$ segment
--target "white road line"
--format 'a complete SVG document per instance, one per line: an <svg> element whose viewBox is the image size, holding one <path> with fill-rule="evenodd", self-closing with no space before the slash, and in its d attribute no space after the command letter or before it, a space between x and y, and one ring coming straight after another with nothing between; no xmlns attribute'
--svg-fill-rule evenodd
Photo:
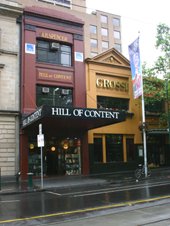
<svg viewBox="0 0 170 226"><path fill-rule="evenodd" d="M61 196L61 195L62 194L53 192L47 191L46 191L46 193L54 195Z"/></svg>
<svg viewBox="0 0 170 226"><path fill-rule="evenodd" d="M20 200L3 200L5 201L0 201L0 203L9 203L16 202L20 202Z"/></svg>

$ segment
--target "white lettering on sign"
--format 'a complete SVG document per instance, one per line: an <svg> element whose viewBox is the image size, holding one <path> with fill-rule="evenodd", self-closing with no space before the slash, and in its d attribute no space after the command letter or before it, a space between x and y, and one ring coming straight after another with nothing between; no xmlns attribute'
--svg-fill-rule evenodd
<svg viewBox="0 0 170 226"><path fill-rule="evenodd" d="M94 118L107 118L112 119L110 118L117 119L118 119L120 113L119 112L109 111L90 109L72 109L74 110L67 108L52 108L52 115L55 116L72 116L77 117Z"/></svg>
<svg viewBox="0 0 170 226"><path fill-rule="evenodd" d="M71 116L70 112L69 114L69 109L65 108L52 108L52 115L56 115L67 116Z"/></svg>
<svg viewBox="0 0 170 226"><path fill-rule="evenodd" d="M31 123L41 117L42 112L42 108L39 109L25 119L23 121L23 126L25 126Z"/></svg>

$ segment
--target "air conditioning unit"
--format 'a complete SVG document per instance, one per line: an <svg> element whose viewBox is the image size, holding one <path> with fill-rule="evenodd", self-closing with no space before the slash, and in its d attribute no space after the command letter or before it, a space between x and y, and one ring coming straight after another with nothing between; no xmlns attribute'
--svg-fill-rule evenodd
<svg viewBox="0 0 170 226"><path fill-rule="evenodd" d="M60 48L60 44L58 43L53 42L52 44L51 42L51 50L58 50Z"/></svg>
<svg viewBox="0 0 170 226"><path fill-rule="evenodd" d="M42 93L49 93L49 88L47 87L42 87Z"/></svg>
<svg viewBox="0 0 170 226"><path fill-rule="evenodd" d="M69 90L67 89L62 89L61 92L62 95L69 95Z"/></svg>

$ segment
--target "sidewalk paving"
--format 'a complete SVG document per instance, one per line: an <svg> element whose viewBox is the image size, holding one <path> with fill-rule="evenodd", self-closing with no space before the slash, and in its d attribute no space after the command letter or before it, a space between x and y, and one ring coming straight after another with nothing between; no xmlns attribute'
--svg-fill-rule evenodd
<svg viewBox="0 0 170 226"><path fill-rule="evenodd" d="M43 189L41 185L41 178L33 178L33 180L21 181L23 182L14 180L14 178L10 180L8 178L8 180L4 178L1 179L0 190L0 195L5 195L28 192L35 192L53 189L62 189L74 187L78 187L95 186L111 184L117 186L121 186L124 184L128 185L126 184L136 185L136 180L134 176L134 171L124 171L120 172L116 172L108 174L103 174L84 176L68 176L48 177L44 177L43 180ZM159 181L164 180L169 180L170 182L170 167L168 168L160 168L154 169L153 168L151 177L141 179L140 182L141 183L147 180L147 181L151 181L155 180Z"/></svg>

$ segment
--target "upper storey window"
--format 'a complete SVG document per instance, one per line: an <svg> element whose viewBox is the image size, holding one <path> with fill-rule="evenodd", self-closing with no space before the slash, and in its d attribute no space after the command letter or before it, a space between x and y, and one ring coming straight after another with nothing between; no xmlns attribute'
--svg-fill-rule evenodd
<svg viewBox="0 0 170 226"><path fill-rule="evenodd" d="M71 1L69 0L39 0L37 1L43 2L50 3L48 4L58 5L66 7L71 8Z"/></svg>
<svg viewBox="0 0 170 226"><path fill-rule="evenodd" d="M108 36L108 29L105 28L101 28L101 32L102 36Z"/></svg>
<svg viewBox="0 0 170 226"><path fill-rule="evenodd" d="M71 66L71 61L72 63L71 56L71 46L65 45L55 42L51 42L42 40L38 40L37 43L37 55L36 53L37 60L38 62L42 62L47 63L60 65L65 66Z"/></svg>
<svg viewBox="0 0 170 226"><path fill-rule="evenodd" d="M107 24L108 22L108 17L104 15L101 15L101 23L103 23Z"/></svg>
<svg viewBox="0 0 170 226"><path fill-rule="evenodd" d="M120 27L120 19L116 18L113 18L113 23L114 27Z"/></svg>
<svg viewBox="0 0 170 226"><path fill-rule="evenodd" d="M93 34L97 34L97 27L94 25L90 25L90 33Z"/></svg>

